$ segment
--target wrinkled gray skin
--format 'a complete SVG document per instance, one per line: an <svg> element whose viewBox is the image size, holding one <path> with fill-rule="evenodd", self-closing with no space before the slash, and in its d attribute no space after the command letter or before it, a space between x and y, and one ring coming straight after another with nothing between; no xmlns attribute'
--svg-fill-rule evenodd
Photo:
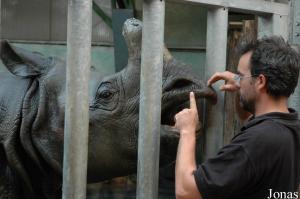
<svg viewBox="0 0 300 199"><path fill-rule="evenodd" d="M65 96L65 86L66 62L57 58L48 58L38 53L33 53L13 46L5 42L1 42L1 59L9 71L0 74L0 198L61 198L63 151ZM129 52L128 66L120 72L108 77L102 77L100 73L91 68L90 85L90 104L88 170L88 183L95 182L129 174L136 173L138 126L140 66L141 40L141 21L131 19L125 23L123 33L127 41ZM178 133L169 127L174 124L173 119L175 113L188 106L188 94L192 89L196 94L200 112L203 108L203 99L207 98L210 102L216 103L216 94L193 74L189 67L177 61L166 51L164 57L162 107L161 149L160 164L166 165L175 159L178 140Z"/></svg>

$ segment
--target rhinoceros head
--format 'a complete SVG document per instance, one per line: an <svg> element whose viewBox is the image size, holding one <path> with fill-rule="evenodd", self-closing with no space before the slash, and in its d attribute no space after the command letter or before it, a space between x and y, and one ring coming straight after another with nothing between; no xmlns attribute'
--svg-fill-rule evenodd
<svg viewBox="0 0 300 199"><path fill-rule="evenodd" d="M138 121L139 117L140 85L141 55L142 23L138 20L134 19L130 19L125 22L123 29L123 35L127 43L129 55L128 64L125 69L112 76L103 78L101 81L95 81L91 88L91 98L90 121L90 140L89 147L94 150L101 152L105 152L103 158L99 159L95 152L90 150L90 158L93 158L93 162L98 164L89 165L90 169L95 171L99 176L112 175L126 175L128 171L136 172L137 160ZM209 99L210 102L216 103L216 93L210 88L194 74L189 66L179 62L171 56L166 48L164 54L163 80L162 89L161 135L160 156L160 164L163 165L175 160L178 141L178 132L171 128L174 124L174 117L176 113L189 106L189 91L195 91L198 101L199 111L203 112L203 105L204 99ZM118 165L116 168L110 165ZM98 144L103 142L107 144ZM102 171L97 168L103 168Z"/></svg>
<svg viewBox="0 0 300 199"><path fill-rule="evenodd" d="M26 157L16 161L7 159L8 164L20 173L28 185L39 183L33 181L53 172L61 176L63 159L64 124L66 62L58 58L45 57L38 53L33 53L16 47L4 42L1 46L1 57L7 69L15 76L9 75L12 80L6 81L14 84L27 85L22 100L21 115L15 135L3 148L7 156L21 157L24 152ZM123 34L127 42L129 54L128 65L120 72L104 78L100 73L91 66L91 71L89 87L89 111L90 115L89 124L88 180L90 182L99 181L136 172L137 162L137 146L139 109L141 50L142 26L141 22L135 19L130 19L124 24ZM203 110L203 103L206 98L215 104L216 100L216 93L202 81L192 72L190 67L176 60L165 49L164 60L162 92L161 131L161 149L160 164L167 164L174 160L177 148L178 134L171 126L175 124L173 118L176 113L189 105L188 98L190 90L195 92L200 114ZM39 176L31 175L30 164L37 165L33 167L41 171ZM4 140L9 135L4 133L0 140ZM16 145L22 149L15 150ZM19 166L14 166L15 162ZM9 96L14 94L6 94Z"/></svg>

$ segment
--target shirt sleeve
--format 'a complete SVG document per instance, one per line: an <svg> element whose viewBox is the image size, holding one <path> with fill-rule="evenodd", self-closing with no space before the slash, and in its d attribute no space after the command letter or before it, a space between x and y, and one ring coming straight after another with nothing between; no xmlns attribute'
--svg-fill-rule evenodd
<svg viewBox="0 0 300 199"><path fill-rule="evenodd" d="M198 188L201 194L204 199L221 199L232 198L244 193L245 190L249 189L254 180L254 175L255 173L253 165L242 145L230 144L220 150L216 157L209 159L198 167L198 168L194 173L195 180Z"/></svg>

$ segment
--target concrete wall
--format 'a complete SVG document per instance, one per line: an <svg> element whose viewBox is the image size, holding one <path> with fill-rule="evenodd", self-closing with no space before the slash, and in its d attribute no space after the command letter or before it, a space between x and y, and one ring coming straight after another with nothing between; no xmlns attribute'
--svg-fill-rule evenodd
<svg viewBox="0 0 300 199"><path fill-rule="evenodd" d="M113 48L111 47L97 46L92 48L92 65L94 66L105 74L110 74L114 73L114 59ZM65 59L66 59L66 51L67 49L65 45L40 44L30 44L18 43L14 43L14 45L26 49L30 51L34 51L39 52L46 56L52 56L59 57ZM4 67L2 61L0 65L0 70L4 70Z"/></svg>
<svg viewBox="0 0 300 199"><path fill-rule="evenodd" d="M114 63L114 52L113 47L97 46L92 47L92 65L98 69L106 75L112 74L115 72ZM204 70L205 56L205 52L200 50L196 51L176 51L178 50L172 52L173 56L185 63L191 65L196 73L200 75L204 73L203 68ZM31 51L36 51L41 53L47 56L54 56L59 57L65 59L66 55L66 51L67 49L65 45L41 44L35 44L13 43L17 46ZM0 71L5 70L1 61L0 63Z"/></svg>
<svg viewBox="0 0 300 199"><path fill-rule="evenodd" d="M38 0L28 0L24 1L18 0L4 1L1 7L2 31L2 38L7 39L13 42L18 41L16 45L32 51L37 51L49 56L56 56L64 58L66 55L66 49L65 45L44 44L33 44L38 42L47 43L55 42L66 43L67 19L67 1L51 0L40 1ZM206 33L206 18L207 10L203 7L178 3L172 3L166 2L165 32L165 42L168 48L170 48L174 56L185 63L192 65L193 69L200 75L204 74ZM111 29L93 12L93 42L100 44L105 44L105 46L98 45L92 48L92 65L101 70L105 74L111 74L115 72L114 63L114 56L112 34ZM110 17L111 15L111 9L110 0L95 0ZM141 19L141 1L137 1L137 17ZM0 70L3 70L3 66L0 62ZM21 42L26 40L26 44Z"/></svg>

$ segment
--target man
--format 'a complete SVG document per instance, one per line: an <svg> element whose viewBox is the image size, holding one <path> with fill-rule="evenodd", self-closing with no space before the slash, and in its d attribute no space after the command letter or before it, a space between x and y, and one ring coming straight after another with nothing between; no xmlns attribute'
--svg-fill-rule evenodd
<svg viewBox="0 0 300 199"><path fill-rule="evenodd" d="M190 93L190 108L179 112L175 117L176 122L175 126L180 132L180 139L178 148L175 173L176 181L176 198L232 199L300 198L296 192L300 182L300 124L297 113L292 109L288 109L288 98L294 91L298 81L300 64L299 55L280 37L275 36L247 43L241 50L237 74L229 72L215 73L208 81L209 86L220 80L225 80L225 84L219 88L223 91L238 91L240 107L253 115L242 128L240 133L233 138L230 144L222 148L215 157L209 159L197 168L195 158L195 148L196 142L195 133L198 123L198 116L194 94Z"/></svg>

